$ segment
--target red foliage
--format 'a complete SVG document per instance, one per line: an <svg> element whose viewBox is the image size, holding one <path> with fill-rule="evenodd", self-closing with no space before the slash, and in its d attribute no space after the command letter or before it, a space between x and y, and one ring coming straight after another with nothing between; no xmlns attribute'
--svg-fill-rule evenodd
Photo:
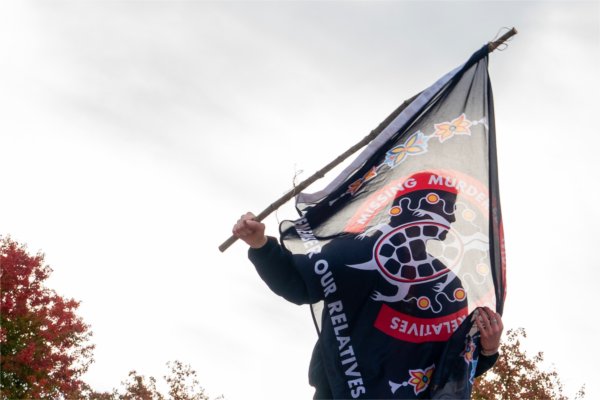
<svg viewBox="0 0 600 400"><path fill-rule="evenodd" d="M52 270L47 265L43 265L44 258L42 254L31 256L27 253L26 248L8 238L2 238L0 242L0 331L1 365L0 398L67 398L78 397L82 388L81 376L87 369L92 360L93 345L88 342L91 335L90 327L83 322L75 313L79 305L78 301L63 298L44 285Z"/></svg>

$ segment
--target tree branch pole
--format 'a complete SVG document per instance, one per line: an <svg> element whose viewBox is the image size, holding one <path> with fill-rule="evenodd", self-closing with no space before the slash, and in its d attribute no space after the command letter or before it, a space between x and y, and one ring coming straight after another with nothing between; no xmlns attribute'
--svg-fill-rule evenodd
<svg viewBox="0 0 600 400"><path fill-rule="evenodd" d="M404 102L381 123L365 137L357 143L352 146L321 169L299 184L285 194L280 198L266 208L256 216L255 220L261 221L284 204L317 180L323 177L327 173L357 151L369 143L419 95L417 94ZM219 246L219 250L223 252L238 239L232 235L224 242Z"/></svg>
<svg viewBox="0 0 600 400"><path fill-rule="evenodd" d="M288 201L301 192L317 180L323 177L327 173L357 151L368 144L416 98L420 93L403 102L397 109L396 109L382 122L359 142L352 146L321 169L296 186L266 208L256 216L255 221L261 221ZM500 45L518 32L513 28L496 41L488 43L489 52L493 51ZM222 253L231 246L238 239L232 235L218 247Z"/></svg>
<svg viewBox="0 0 600 400"><path fill-rule="evenodd" d="M519 32L513 27L499 38L498 40L491 42L488 43L488 47L489 53L490 53L497 49L500 45L504 43L510 38Z"/></svg>

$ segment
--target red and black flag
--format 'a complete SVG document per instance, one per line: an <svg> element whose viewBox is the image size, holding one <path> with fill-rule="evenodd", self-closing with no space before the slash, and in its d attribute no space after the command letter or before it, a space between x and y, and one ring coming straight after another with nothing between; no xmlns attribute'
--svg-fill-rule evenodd
<svg viewBox="0 0 600 400"><path fill-rule="evenodd" d="M478 332L472 327L472 311L485 305L502 313L505 289L502 224L498 188L492 95L488 72L488 49L486 45L466 62L425 90L391 121L352 164L320 193L300 194L296 202L302 218L281 224L282 244L292 252L295 265L313 299L319 300L313 307L325 372L334 398L469 398L479 354Z"/></svg>

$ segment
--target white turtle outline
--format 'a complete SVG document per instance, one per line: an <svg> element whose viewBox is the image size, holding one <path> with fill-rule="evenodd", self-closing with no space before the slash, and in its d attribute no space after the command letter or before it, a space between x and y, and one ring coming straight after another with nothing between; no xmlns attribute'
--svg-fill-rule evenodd
<svg viewBox="0 0 600 400"><path fill-rule="evenodd" d="M418 208L413 210L413 216L427 218L405 223L396 227L389 225L389 219L383 223L373 226L357 237L357 239L362 239L377 232L382 233L373 247L372 258L367 262L356 264L345 264L349 267L362 270L377 270L386 281L397 288L397 293L389 297L376 290L371 296L374 301L397 302L405 299L412 285L422 284L446 277L445 281L436 284L434 290L438 293L442 292L451 282L459 276L459 271L463 266L461 262L464 255L465 250L472 249L488 250L489 242L487 236L480 232L467 236L459 234L456 229L452 229L450 220L444 216L432 211L428 211ZM460 245L459 252L454 263L446 265L444 269L430 276L417 279L400 278L391 273L380 263L378 252L382 245L387 242L389 238L398 232L417 225L429 225L445 229L446 235L452 234ZM394 257L388 257L388 259L393 258L403 266L408 265L415 267L424 263L430 263L436 258L426 251L426 259L417 262L413 259L408 263L402 263ZM444 231L437 233L437 238L423 236L422 231L418 238L411 238L411 240L422 240L427 248L427 242L431 240L441 240L439 237ZM402 209L402 201L407 200L410 205L410 198L401 198L398 204ZM454 215L454 211L449 216Z"/></svg>

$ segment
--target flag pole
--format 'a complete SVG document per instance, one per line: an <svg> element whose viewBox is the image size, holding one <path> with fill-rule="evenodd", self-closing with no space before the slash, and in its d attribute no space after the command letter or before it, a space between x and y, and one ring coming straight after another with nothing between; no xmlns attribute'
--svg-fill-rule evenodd
<svg viewBox="0 0 600 400"><path fill-rule="evenodd" d="M328 172L357 151L368 144L416 98L420 93L405 101L382 122L366 136L357 143L352 146L329 163L324 167L296 186L266 208L259 214L255 218L256 221L261 221L284 204L317 180L323 177ZM238 239L232 235L218 247L222 253Z"/></svg>
<svg viewBox="0 0 600 400"><path fill-rule="evenodd" d="M317 180L325 176L325 174L331 170L357 151L368 144L416 98L421 93L419 93L405 101L396 109L382 122L366 136L337 157L324 167L296 186L267 207L255 217L255 221L261 221L288 201L301 192ZM489 53L493 51L511 37L517 33L514 27L497 40L488 43L488 47ZM232 235L218 247L222 253L226 250L238 239Z"/></svg>
<svg viewBox="0 0 600 400"><path fill-rule="evenodd" d="M488 49L489 53L490 53L497 49L500 45L504 43L510 38L519 32L513 27L498 39L492 42L488 42Z"/></svg>

